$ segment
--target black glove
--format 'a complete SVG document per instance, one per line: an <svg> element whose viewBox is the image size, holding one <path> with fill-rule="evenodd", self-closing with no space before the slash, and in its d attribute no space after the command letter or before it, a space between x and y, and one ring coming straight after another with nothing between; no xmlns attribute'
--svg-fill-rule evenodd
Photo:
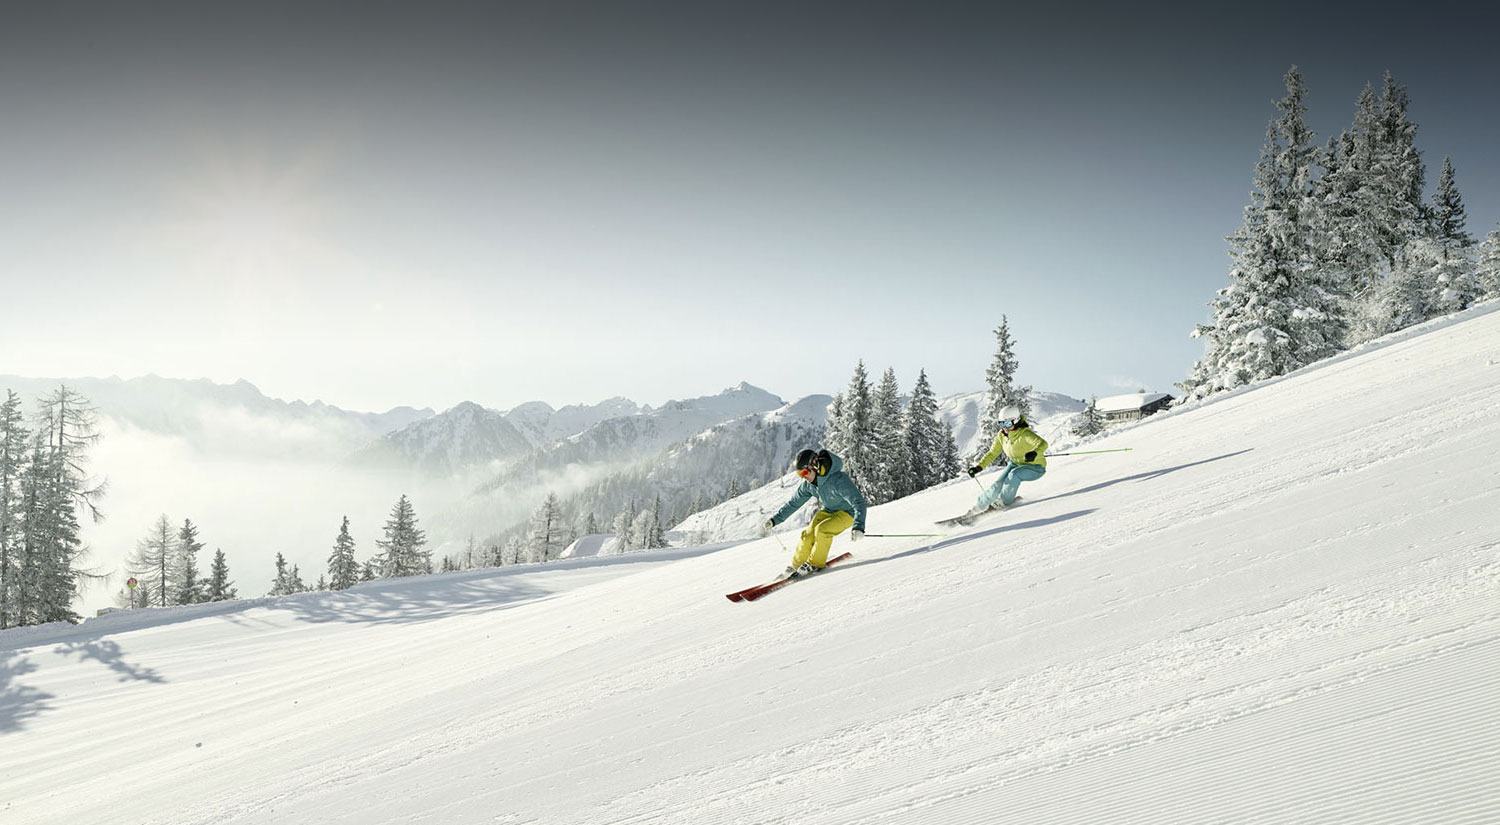
<svg viewBox="0 0 1500 825"><path fill-rule="evenodd" d="M1029 452L1024 455L1024 460L1029 463L1034 461L1037 454L1034 450Z"/></svg>
<svg viewBox="0 0 1500 825"><path fill-rule="evenodd" d="M974 477L984 469L981 465L977 465L977 464L968 468L967 473L971 478Z"/></svg>

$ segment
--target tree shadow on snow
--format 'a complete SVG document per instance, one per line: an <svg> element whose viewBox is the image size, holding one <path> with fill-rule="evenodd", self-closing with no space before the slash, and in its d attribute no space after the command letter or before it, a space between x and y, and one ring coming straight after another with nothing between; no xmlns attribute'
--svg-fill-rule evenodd
<svg viewBox="0 0 1500 825"><path fill-rule="evenodd" d="M0 735L22 730L26 721L50 709L49 701L54 696L36 688L17 684L17 677L36 671L36 665L14 652L0 651Z"/></svg>
<svg viewBox="0 0 1500 825"><path fill-rule="evenodd" d="M410 581L380 579L381 588L366 590L355 589L336 596L318 594L321 598L289 598L276 603L273 609L288 611L300 621L314 623L416 623L469 614L493 612L543 601L556 595L552 590L530 583L522 576L491 576L479 582L443 582L428 576L413 577Z"/></svg>
<svg viewBox="0 0 1500 825"><path fill-rule="evenodd" d="M70 641L59 645L57 650L69 655L76 655L85 660L95 660L119 675L119 681L144 681L158 684L167 681L152 668L134 665L126 661L119 645L112 641Z"/></svg>
<svg viewBox="0 0 1500 825"><path fill-rule="evenodd" d="M718 545L650 551L612 556L554 560L541 565L531 564L379 580L334 593L319 592L278 598L273 604L263 605L268 609L290 611L298 620L316 623L410 623L430 621L455 616L493 612L546 601L568 591L549 584L550 575L564 571L581 571L593 568L626 568L644 564L656 564L709 554L739 543L733 542ZM225 618L246 625L260 620L244 614Z"/></svg>

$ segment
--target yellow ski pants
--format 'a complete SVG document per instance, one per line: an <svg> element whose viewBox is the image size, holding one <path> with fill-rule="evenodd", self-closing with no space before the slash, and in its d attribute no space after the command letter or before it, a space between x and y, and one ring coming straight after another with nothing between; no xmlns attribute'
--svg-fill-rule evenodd
<svg viewBox="0 0 1500 825"><path fill-rule="evenodd" d="M801 534L801 539L793 558L791 566L795 567L810 561L815 568L826 566L831 543L835 536L853 526L854 518L850 513L842 511L831 512L820 510L813 517L809 525Z"/></svg>

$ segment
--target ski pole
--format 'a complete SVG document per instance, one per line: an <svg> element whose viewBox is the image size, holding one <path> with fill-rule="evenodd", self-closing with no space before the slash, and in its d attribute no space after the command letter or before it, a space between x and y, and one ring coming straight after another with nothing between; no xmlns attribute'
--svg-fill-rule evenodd
<svg viewBox="0 0 1500 825"><path fill-rule="evenodd" d="M942 537L947 534L880 534L866 533L863 537Z"/></svg>
<svg viewBox="0 0 1500 825"><path fill-rule="evenodd" d="M1075 455L1109 453L1116 452L1130 451L1134 448L1122 448L1118 449L1101 450L1089 451L1077 451L1049 454L1048 457L1054 457Z"/></svg>

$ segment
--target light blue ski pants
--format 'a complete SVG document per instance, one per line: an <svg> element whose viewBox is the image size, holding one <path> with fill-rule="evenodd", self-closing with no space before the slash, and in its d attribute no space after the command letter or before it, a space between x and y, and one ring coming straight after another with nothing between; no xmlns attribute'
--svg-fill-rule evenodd
<svg viewBox="0 0 1500 825"><path fill-rule="evenodd" d="M984 508L990 508L998 498L1007 507L1015 500L1019 486L1022 481L1033 481L1043 476L1046 468L1037 465L1019 464L1008 464L1001 472L996 480L981 495L978 500L978 505Z"/></svg>

